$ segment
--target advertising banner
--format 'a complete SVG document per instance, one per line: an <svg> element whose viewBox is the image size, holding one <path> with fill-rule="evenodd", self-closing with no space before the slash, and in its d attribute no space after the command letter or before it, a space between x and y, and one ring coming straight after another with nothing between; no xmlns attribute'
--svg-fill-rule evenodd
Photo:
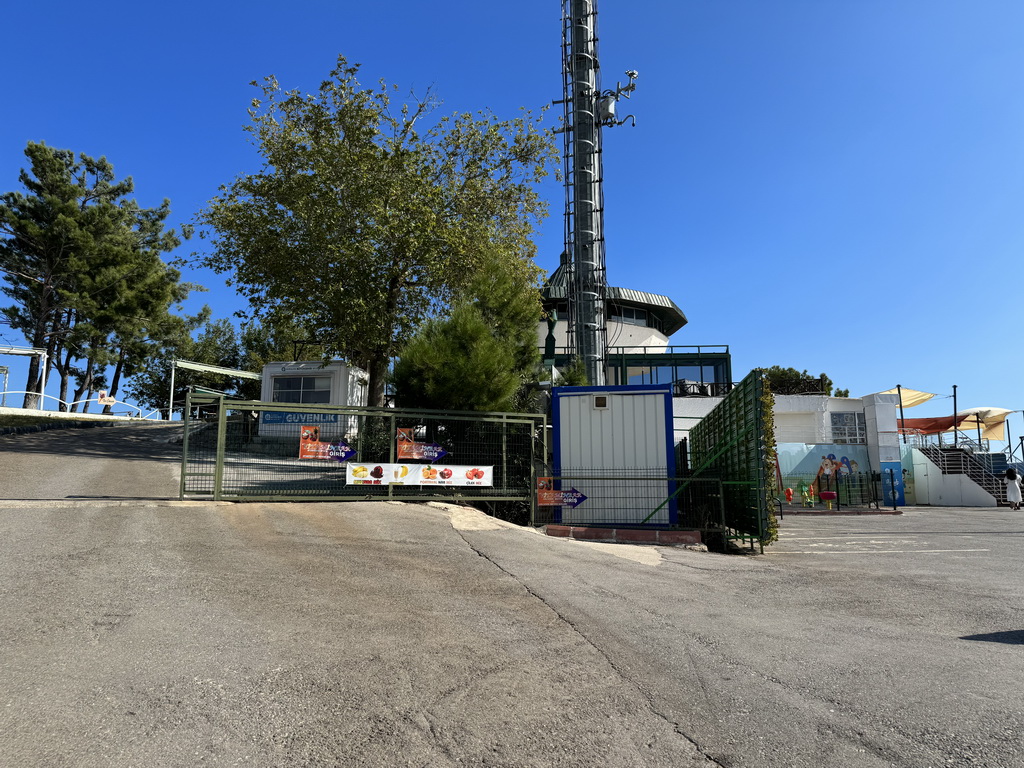
<svg viewBox="0 0 1024 768"><path fill-rule="evenodd" d="M402 464L398 463L364 464L349 462L347 467L346 483L350 485L387 485L444 486L493 486L493 466L461 466L455 465L438 467L422 464Z"/></svg>
<svg viewBox="0 0 1024 768"><path fill-rule="evenodd" d="M397 451L397 458L401 460L425 460L433 462L447 455L447 451L441 446L435 443L424 443L416 442L414 436L414 428L398 428L396 437Z"/></svg>
<svg viewBox="0 0 1024 768"><path fill-rule="evenodd" d="M343 439L332 442L323 442L319 440L320 434L319 426L313 425L302 425L300 434L299 459L309 459L334 460L343 463L356 454Z"/></svg>
<svg viewBox="0 0 1024 768"><path fill-rule="evenodd" d="M547 477L539 477L537 481L538 506L569 506L575 508L589 497L573 487L569 490L553 490L553 478Z"/></svg>

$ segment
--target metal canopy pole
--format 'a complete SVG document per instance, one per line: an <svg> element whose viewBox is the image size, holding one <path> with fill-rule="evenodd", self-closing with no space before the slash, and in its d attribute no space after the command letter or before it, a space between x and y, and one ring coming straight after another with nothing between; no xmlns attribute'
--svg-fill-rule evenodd
<svg viewBox="0 0 1024 768"><path fill-rule="evenodd" d="M901 387L898 383L897 388L896 386L899 399L900 419L900 431L902 435L904 445L907 443L904 422L904 409L902 401Z"/></svg>
<svg viewBox="0 0 1024 768"><path fill-rule="evenodd" d="M173 420L174 396L175 380L175 375L177 366L177 362L175 359L172 363L172 367L169 398L168 417L168 421Z"/></svg>
<svg viewBox="0 0 1024 768"><path fill-rule="evenodd" d="M958 447L957 413L957 385L953 385L952 389L953 389L953 434L954 438L953 445L954 449Z"/></svg>

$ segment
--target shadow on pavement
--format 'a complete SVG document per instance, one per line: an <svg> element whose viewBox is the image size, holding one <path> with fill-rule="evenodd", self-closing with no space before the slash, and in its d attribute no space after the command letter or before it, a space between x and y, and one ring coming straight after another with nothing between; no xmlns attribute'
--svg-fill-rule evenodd
<svg viewBox="0 0 1024 768"><path fill-rule="evenodd" d="M959 639L1009 644L1024 645L1024 630L1010 630L1008 631L987 633L963 636Z"/></svg>
<svg viewBox="0 0 1024 768"><path fill-rule="evenodd" d="M0 455L7 453L99 457L159 461L181 461L181 446L170 441L181 439L181 423L131 422L87 429L65 429L0 437Z"/></svg>

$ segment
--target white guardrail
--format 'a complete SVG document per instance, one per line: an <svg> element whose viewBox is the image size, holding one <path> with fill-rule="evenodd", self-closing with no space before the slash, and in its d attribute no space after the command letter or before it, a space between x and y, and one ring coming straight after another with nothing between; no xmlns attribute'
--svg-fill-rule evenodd
<svg viewBox="0 0 1024 768"><path fill-rule="evenodd" d="M77 417L93 418L97 417L126 415L130 418L148 419L155 415L159 418L161 414L159 408L144 415L141 407L111 398L104 398L96 397L83 399L71 402L66 402L55 396L43 393L24 391L3 390L0 394L0 402L4 402L7 395L33 395L40 398L44 403L47 398L56 401L57 411L47 411L41 408L33 409L11 408L7 410L31 410L65 414L72 414ZM89 402L95 402L99 405L121 405L128 409L119 413L103 414L83 412L72 412L71 407ZM66 410L60 411L60 405L65 406Z"/></svg>

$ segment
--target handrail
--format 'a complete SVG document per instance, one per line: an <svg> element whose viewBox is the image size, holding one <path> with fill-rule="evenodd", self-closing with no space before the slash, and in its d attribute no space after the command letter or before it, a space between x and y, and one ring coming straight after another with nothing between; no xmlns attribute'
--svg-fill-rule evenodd
<svg viewBox="0 0 1024 768"><path fill-rule="evenodd" d="M70 407L82 403L95 401L100 406L99 397L87 398L70 402L62 400L56 396L32 391L4 390L0 395L4 395L13 394L34 395L42 399L49 398L54 400L59 404L63 405L70 409ZM138 418L149 418L142 416L142 408L136 405L115 399L114 403L102 403L102 405L113 405L117 404L124 405L138 412ZM25 410L34 410L41 411L45 409L35 408L37 409L22 409ZM82 411L82 415L102 415L100 414L88 414ZM63 411L58 412L68 413L73 412L69 410ZM150 415L158 411L153 411Z"/></svg>
<svg viewBox="0 0 1024 768"><path fill-rule="evenodd" d="M1005 486L996 475L983 465L976 456L959 448L947 447L940 447L936 445L928 445L919 449L927 458L935 464L943 474L960 474L965 475L980 487L999 501L1005 500Z"/></svg>

